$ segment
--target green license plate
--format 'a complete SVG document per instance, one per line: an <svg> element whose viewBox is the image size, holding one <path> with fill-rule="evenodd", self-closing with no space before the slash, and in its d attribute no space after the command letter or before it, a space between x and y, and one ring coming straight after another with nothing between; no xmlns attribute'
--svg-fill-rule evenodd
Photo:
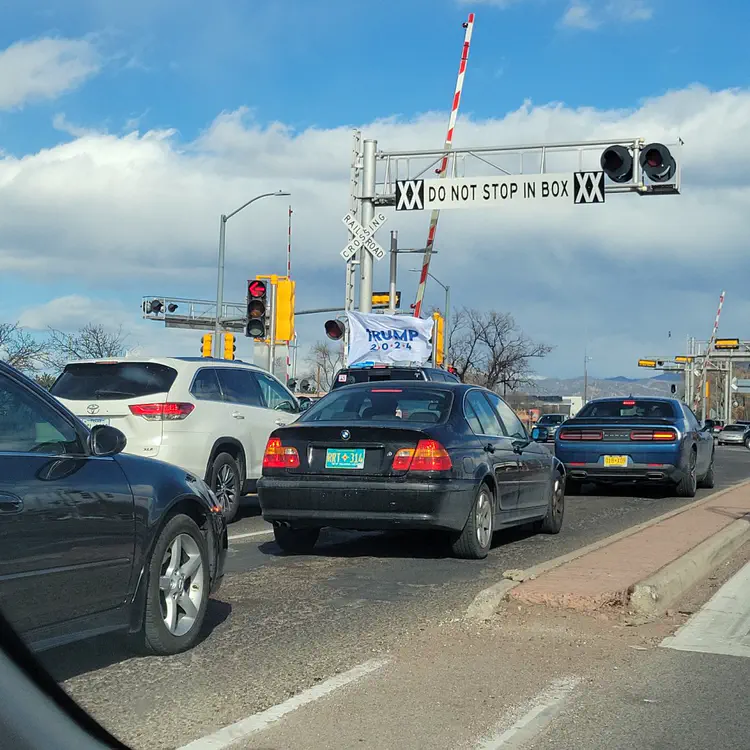
<svg viewBox="0 0 750 750"><path fill-rule="evenodd" d="M327 449L326 454L325 468L330 469L363 469L365 458L365 449Z"/></svg>

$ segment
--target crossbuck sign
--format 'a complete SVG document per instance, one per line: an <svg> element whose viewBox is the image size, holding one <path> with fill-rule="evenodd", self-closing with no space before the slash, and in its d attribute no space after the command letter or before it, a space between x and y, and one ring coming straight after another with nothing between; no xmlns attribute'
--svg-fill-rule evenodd
<svg viewBox="0 0 750 750"><path fill-rule="evenodd" d="M343 217L342 221L353 235L353 239L349 243L341 252L342 257L348 261L363 247L372 254L375 259L379 260L383 258L385 254L384 250L375 240L373 236L376 231L384 224L387 218L382 212L376 214L366 227L362 226L351 211Z"/></svg>
<svg viewBox="0 0 750 750"><path fill-rule="evenodd" d="M575 204L605 203L604 171L592 172L579 172L564 174L541 174L495 177L402 180L396 182L396 210L422 210L468 208L525 204L540 204L560 200Z"/></svg>

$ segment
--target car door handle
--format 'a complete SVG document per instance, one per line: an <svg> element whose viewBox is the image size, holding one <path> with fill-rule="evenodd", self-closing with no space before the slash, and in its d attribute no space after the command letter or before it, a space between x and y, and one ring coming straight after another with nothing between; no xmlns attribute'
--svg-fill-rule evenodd
<svg viewBox="0 0 750 750"><path fill-rule="evenodd" d="M484 451L490 453L494 453L495 451L495 447L493 444L489 443L484 446Z"/></svg>
<svg viewBox="0 0 750 750"><path fill-rule="evenodd" d="M23 501L22 499L12 495L0 494L0 514L20 513L23 509Z"/></svg>
<svg viewBox="0 0 750 750"><path fill-rule="evenodd" d="M235 411L235 412L232 413L232 417L236 419L242 419L246 418L240 413Z"/></svg>

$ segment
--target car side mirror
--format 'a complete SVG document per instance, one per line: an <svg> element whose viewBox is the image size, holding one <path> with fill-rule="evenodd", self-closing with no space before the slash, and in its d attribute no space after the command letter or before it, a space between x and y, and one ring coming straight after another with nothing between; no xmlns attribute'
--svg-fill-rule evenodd
<svg viewBox="0 0 750 750"><path fill-rule="evenodd" d="M277 410L282 411L289 413L296 413L295 407L293 403L289 401L282 401L274 407L276 411Z"/></svg>
<svg viewBox="0 0 750 750"><path fill-rule="evenodd" d="M308 410L312 405L312 400L307 397L303 396L298 398L300 412L304 412Z"/></svg>
<svg viewBox="0 0 750 750"><path fill-rule="evenodd" d="M536 442L545 442L548 438L548 432L547 428L535 426L531 432L531 439Z"/></svg>
<svg viewBox="0 0 750 750"><path fill-rule="evenodd" d="M119 430L108 425L96 425L90 430L89 443L89 448L92 455L100 457L107 457L116 455L120 453L125 449L127 442L126 436Z"/></svg>

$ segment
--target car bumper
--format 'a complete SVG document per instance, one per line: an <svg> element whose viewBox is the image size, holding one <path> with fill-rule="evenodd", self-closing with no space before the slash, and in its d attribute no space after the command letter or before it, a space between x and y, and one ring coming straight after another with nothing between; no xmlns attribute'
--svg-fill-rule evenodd
<svg viewBox="0 0 750 750"><path fill-rule="evenodd" d="M401 482L369 480L361 483L325 481L264 477L258 481L258 495L264 519L271 522L287 522L299 526L329 527L358 530L428 529L461 531L465 525L475 497L476 486L473 482L452 480L441 482Z"/></svg>
<svg viewBox="0 0 750 750"><path fill-rule="evenodd" d="M659 465L631 463L626 467L606 467L599 463L586 464L582 465L565 463L565 467L568 480L579 481L612 482L625 482L629 481L650 482L660 482L675 483L681 480L684 474L683 470L677 466L669 464L663 464Z"/></svg>
<svg viewBox="0 0 750 750"><path fill-rule="evenodd" d="M719 443L740 445L744 445L744 437L730 437L719 435L715 437Z"/></svg>

